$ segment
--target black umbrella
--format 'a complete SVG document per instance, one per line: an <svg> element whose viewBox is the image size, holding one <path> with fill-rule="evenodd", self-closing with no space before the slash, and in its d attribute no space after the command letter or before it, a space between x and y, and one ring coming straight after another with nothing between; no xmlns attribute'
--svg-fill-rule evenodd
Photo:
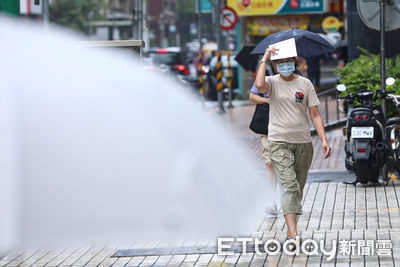
<svg viewBox="0 0 400 267"><path fill-rule="evenodd" d="M289 39L294 37L296 44L297 54L302 57L309 57L321 55L336 51L332 45L319 35L315 33L309 31L297 29L289 29L289 30L278 32L270 35L265 38L252 50L251 54L264 54L269 45Z"/></svg>
<svg viewBox="0 0 400 267"><path fill-rule="evenodd" d="M250 54L252 50L257 46L255 45L245 45L239 52L236 56L235 59L245 70L255 72L257 67L258 61L259 56L254 54Z"/></svg>

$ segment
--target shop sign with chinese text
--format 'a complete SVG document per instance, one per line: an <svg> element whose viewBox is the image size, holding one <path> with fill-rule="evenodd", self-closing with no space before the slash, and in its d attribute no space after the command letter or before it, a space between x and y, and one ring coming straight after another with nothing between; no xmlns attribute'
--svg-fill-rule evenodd
<svg viewBox="0 0 400 267"><path fill-rule="evenodd" d="M228 0L227 2L229 7L233 8L239 16L269 15L284 14L317 13L321 13L326 11L325 0Z"/></svg>
<svg viewBox="0 0 400 267"><path fill-rule="evenodd" d="M265 36L273 33L292 28L307 29L309 22L309 15L285 15L283 16L279 16L257 17L249 17L246 22L247 34L255 36Z"/></svg>

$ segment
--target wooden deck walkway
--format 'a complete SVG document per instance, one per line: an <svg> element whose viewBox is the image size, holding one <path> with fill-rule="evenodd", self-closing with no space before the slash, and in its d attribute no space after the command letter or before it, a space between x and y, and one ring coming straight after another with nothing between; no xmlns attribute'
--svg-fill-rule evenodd
<svg viewBox="0 0 400 267"><path fill-rule="evenodd" d="M335 259L327 263L326 258L323 254L308 256L302 253L297 256L288 256L281 253L275 256L264 254L260 256L254 253L236 253L231 256L221 256L214 254L159 255L115 258L110 257L117 249L165 247L169 244L156 243L144 244L111 245L106 247L93 246L85 246L78 248L67 248L56 251L41 249L31 249L21 252L11 253L0 260L0 266L352 266L400 266L400 220L400 184L384 186L356 186L339 183L308 183L305 188L303 202L303 214L298 221L298 227L303 239L324 240L327 245L332 244L332 240L391 240L393 245L393 253L389 256L374 256L342 255L337 252ZM282 216L276 218L265 217L260 223L258 229L248 235L265 240L273 238L283 242L286 234L286 225ZM211 241L179 242L168 245L173 247L186 246L209 246L215 244L216 240Z"/></svg>

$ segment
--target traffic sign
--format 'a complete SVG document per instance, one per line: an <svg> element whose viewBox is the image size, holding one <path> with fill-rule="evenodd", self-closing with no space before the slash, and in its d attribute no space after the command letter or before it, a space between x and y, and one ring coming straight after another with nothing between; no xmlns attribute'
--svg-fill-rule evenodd
<svg viewBox="0 0 400 267"><path fill-rule="evenodd" d="M363 1L357 0L357 9L362 21L370 28L379 31L381 30L380 23L380 1ZM385 9L385 31L392 31L400 28L400 11L398 7L400 3L400 0L395 0L394 3L384 5Z"/></svg>
<svg viewBox="0 0 400 267"><path fill-rule="evenodd" d="M234 28L238 21L238 17L237 14L232 8L228 7L225 7L221 9L220 14L221 23L220 24L221 29L225 30L229 30Z"/></svg>

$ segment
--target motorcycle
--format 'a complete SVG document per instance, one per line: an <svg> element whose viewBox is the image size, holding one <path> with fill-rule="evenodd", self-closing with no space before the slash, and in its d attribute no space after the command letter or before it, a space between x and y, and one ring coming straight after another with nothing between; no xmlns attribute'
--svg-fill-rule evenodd
<svg viewBox="0 0 400 267"><path fill-rule="evenodd" d="M388 150L386 163L383 167L382 171L383 183L388 184L389 180L394 181L398 181L398 175L400 172L400 117L393 117L386 120L387 146L387 150ZM393 101L399 114L400 112L400 95L396 95L388 94L387 98ZM394 84L395 80L392 78L388 78L387 82L388 86Z"/></svg>
<svg viewBox="0 0 400 267"><path fill-rule="evenodd" d="M356 180L353 184L357 183L366 184L369 182L378 183L381 168L383 168L387 160L388 151L385 137L386 133L385 125L385 118L382 112L381 106L373 103L379 98L385 98L387 93L393 93L388 91L384 94L378 89L376 95L373 91L365 90L353 95L349 92L347 96L338 99L346 99L351 106L356 101L362 104L349 110L346 126L345 157L345 165L348 170L353 170L356 175ZM346 86L342 84L337 86L338 91L343 92L346 90Z"/></svg>

